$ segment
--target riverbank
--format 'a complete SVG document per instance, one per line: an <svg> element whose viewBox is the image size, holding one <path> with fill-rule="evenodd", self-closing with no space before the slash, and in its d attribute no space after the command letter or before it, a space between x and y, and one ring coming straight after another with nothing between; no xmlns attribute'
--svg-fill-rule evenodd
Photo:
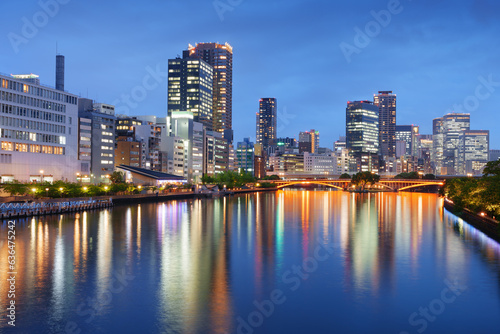
<svg viewBox="0 0 500 334"><path fill-rule="evenodd" d="M447 210L451 213L461 218L468 223L487 235L491 238L499 242L500 242L500 225L498 221L488 217L482 217L467 209L463 209L462 211L457 211L453 202L446 198L445 198L443 206Z"/></svg>
<svg viewBox="0 0 500 334"><path fill-rule="evenodd" d="M33 199L32 197L18 196L8 198L9 202L0 204L0 219L27 217L43 215L59 214L105 208L118 205L123 205L154 202L163 202L173 200L180 200L198 198L206 198L208 194L197 194L191 191L185 191L181 192L142 194L125 195L103 196L76 198L59 198L53 199L49 198ZM257 189L242 189L216 193L217 196L226 196L249 193L260 192L276 191L278 188L259 188Z"/></svg>

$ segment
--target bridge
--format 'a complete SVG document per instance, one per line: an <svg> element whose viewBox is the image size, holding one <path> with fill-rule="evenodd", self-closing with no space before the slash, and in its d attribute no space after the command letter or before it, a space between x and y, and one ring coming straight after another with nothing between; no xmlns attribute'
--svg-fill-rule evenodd
<svg viewBox="0 0 500 334"><path fill-rule="evenodd" d="M440 186L444 185L444 180L405 179L380 179L380 181L373 185L366 184L365 189L385 191L392 191L396 192L414 189L416 188L434 186ZM301 185L305 186L310 185L320 185L338 189L341 190L347 190L352 187L350 179L307 179L297 180L291 179L289 180L283 180L267 181L275 184L278 189L297 185Z"/></svg>

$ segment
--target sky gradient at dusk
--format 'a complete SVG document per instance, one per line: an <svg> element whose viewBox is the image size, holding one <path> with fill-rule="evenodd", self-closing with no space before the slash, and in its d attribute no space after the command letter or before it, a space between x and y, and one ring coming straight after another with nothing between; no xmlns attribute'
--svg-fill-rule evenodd
<svg viewBox="0 0 500 334"><path fill-rule="evenodd" d="M129 115L166 115L166 73L167 59L181 55L188 43L207 42L229 42L233 47L233 126L236 142L245 137L255 138L255 115L260 97L276 97L278 101L278 136L298 137L298 132L313 129L320 130L320 146L331 148L334 140L345 133L345 110L347 101L373 99L373 94L380 90L393 90L397 95L397 124L420 124L422 134L432 133L432 119L453 111L471 112L471 129L490 129L490 149L500 149L500 134L497 130L500 103L499 40L500 23L494 14L500 12L500 4L491 0L452 1L448 0L424 1L419 0L334 2L330 1L301 1L223 0L219 1L161 0L107 2L97 1L60 0L58 7L50 6L48 20L37 14L43 10L38 0L1 3L3 11L0 62L0 72L11 74L34 73L39 75L42 83L54 86L56 42L60 53L66 56L66 90L105 103L116 104L118 112L125 111ZM159 76L148 85L147 95L129 106L123 100L123 94L129 95L138 86L144 86L144 77L155 71ZM37 31L22 32L26 21L33 23L34 17L39 19ZM341 45L357 48L348 58L342 51ZM368 26L368 37L355 39L359 30L366 32ZM14 34L24 39L17 44L12 42ZM375 23L378 15L381 23Z"/></svg>

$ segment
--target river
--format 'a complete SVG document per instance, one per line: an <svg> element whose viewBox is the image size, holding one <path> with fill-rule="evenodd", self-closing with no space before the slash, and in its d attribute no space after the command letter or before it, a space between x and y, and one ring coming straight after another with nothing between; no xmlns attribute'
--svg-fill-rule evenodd
<svg viewBox="0 0 500 334"><path fill-rule="evenodd" d="M248 194L214 199L198 199L115 207L111 209L15 220L15 297L9 298L8 235L9 226L6 220L0 226L0 278L1 332L32 333L395 333L498 333L500 326L500 245L442 208L442 200L435 194L401 193L356 194L337 191L282 190L277 192ZM15 329L9 328L6 307L15 300Z"/></svg>

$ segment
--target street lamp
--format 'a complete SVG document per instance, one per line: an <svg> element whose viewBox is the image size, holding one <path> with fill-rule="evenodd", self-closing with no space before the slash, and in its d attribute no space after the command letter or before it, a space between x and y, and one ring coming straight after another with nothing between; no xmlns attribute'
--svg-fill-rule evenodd
<svg viewBox="0 0 500 334"><path fill-rule="evenodd" d="M48 194L49 188L45 188L46 194L47 198L48 196Z"/></svg>

